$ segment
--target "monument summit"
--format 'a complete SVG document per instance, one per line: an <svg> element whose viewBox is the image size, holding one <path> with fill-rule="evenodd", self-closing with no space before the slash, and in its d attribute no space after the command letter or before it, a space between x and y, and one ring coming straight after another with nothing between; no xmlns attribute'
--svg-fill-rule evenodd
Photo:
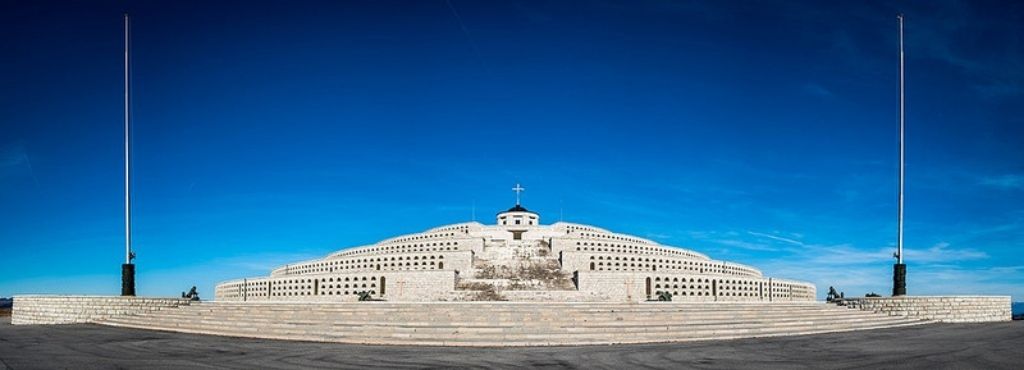
<svg viewBox="0 0 1024 370"><path fill-rule="evenodd" d="M525 189L516 184L517 200L514 206L497 214L492 225L471 222L440 226L423 232L399 236L370 245L341 250L320 259L285 265L271 271L269 276L223 282L216 287L217 301L355 301L364 292L372 297L394 301L477 301L482 300L612 302L639 302L658 298L685 301L771 302L776 301L814 301L816 294L814 284L764 276L758 269L741 264L713 259L696 251L663 245L644 238L609 231L595 226L564 222L542 225L541 215L526 208L519 201L519 193Z"/></svg>

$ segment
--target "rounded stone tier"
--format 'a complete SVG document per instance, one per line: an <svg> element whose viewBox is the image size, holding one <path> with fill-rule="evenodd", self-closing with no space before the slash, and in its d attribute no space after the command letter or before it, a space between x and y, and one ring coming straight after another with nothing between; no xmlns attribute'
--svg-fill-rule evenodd
<svg viewBox="0 0 1024 370"><path fill-rule="evenodd" d="M636 302L672 295L674 300L701 301L810 301L815 299L815 288L812 284L766 277L756 268L732 262L714 260L699 252L660 244L644 238L612 232L593 226L564 222L541 226L538 214L518 205L498 214L495 226L472 222L442 226L419 233L400 236L369 245L341 250L319 259L285 265L271 271L269 276L227 281L216 286L216 300L225 301L355 301L361 292L390 301L464 301L487 300L541 301L585 301Z"/></svg>
<svg viewBox="0 0 1024 370"><path fill-rule="evenodd" d="M287 340L368 344L448 346L492 346L601 345L626 343L678 342L808 334L900 327L924 324L928 321L849 309L817 302L662 302L624 303L488 302L202 302L158 311L112 317L94 321L101 325L202 334Z"/></svg>

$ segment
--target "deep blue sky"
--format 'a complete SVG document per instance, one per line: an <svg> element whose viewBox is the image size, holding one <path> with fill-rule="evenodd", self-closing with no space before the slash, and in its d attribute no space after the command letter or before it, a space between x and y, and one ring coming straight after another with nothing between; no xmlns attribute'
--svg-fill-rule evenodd
<svg viewBox="0 0 1024 370"><path fill-rule="evenodd" d="M457 0L400 2L253 3L161 2L122 3L9 1L0 6L0 296L28 293L117 294L122 256L122 10L133 13L134 163L134 230L141 295L174 295L196 283L208 298L216 281L266 274L274 266L470 218L491 222L494 212L512 205L514 182L525 184L524 204L552 223L560 218L642 236L758 267L773 276L814 281L822 295L830 284L852 295L889 292L895 235L898 86L896 12L907 13L907 155L906 240L910 294L1010 294L1024 300L1024 3L968 1L882 2L637 2L487 2Z"/></svg>

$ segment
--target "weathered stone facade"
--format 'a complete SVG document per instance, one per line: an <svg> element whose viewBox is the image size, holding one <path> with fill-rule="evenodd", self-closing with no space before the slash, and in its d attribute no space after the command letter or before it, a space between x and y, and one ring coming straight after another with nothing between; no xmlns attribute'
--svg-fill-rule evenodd
<svg viewBox="0 0 1024 370"><path fill-rule="evenodd" d="M752 267L730 262L714 260L699 252L662 245L644 238L612 232L592 226L562 222L542 226L539 215L518 205L498 214L494 226L473 222L443 226L419 233L388 239L372 245L342 250L320 259L281 266L267 276L223 282L216 287L215 298L220 301L354 301L363 290L376 297L397 301L523 300L639 302L654 298L664 291L683 301L811 301L815 299L815 287L809 283L764 277L760 271Z"/></svg>
<svg viewBox="0 0 1024 370"><path fill-rule="evenodd" d="M187 299L96 296L15 296L12 314L12 324L18 325L29 324L65 324L88 323L117 316L137 314L185 305L189 305L191 301Z"/></svg>
<svg viewBox="0 0 1024 370"><path fill-rule="evenodd" d="M902 316L933 321L955 323L988 322L1011 321L1011 298L1007 296L902 296L900 297L875 297L847 299L844 301L848 307L879 313L883 313L893 316Z"/></svg>

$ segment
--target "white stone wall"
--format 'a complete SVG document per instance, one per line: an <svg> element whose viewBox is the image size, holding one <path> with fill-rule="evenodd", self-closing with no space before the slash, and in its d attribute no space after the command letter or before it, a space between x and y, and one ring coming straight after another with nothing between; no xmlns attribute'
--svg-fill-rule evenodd
<svg viewBox="0 0 1024 370"><path fill-rule="evenodd" d="M647 300L645 289L645 275L637 272L622 272L618 273L581 271L577 274L579 281L579 291L586 293L602 293L608 296L611 302L638 302Z"/></svg>
<svg viewBox="0 0 1024 370"><path fill-rule="evenodd" d="M134 314L191 304L188 299L164 298L122 297L115 296L14 296L11 324L17 325L34 324L64 324L87 323L119 315Z"/></svg>
<svg viewBox="0 0 1024 370"><path fill-rule="evenodd" d="M701 260L681 256L663 255L637 254L622 252L609 252L565 250L559 252L562 259L563 268L567 271L638 271L683 273L753 277L762 277L761 271L742 265L723 261Z"/></svg>
<svg viewBox="0 0 1024 370"><path fill-rule="evenodd" d="M672 256L700 260L707 260L711 259L702 254L689 250L652 244L643 244L625 241L608 241L594 240L572 235L553 237L551 241L553 252L566 251L600 252L613 253L621 253L639 255L653 255Z"/></svg>
<svg viewBox="0 0 1024 370"><path fill-rule="evenodd" d="M875 297L846 299L847 307L880 313L884 313L894 316L900 316L952 323L996 322L1011 320L1011 298L1007 296L905 296L901 297Z"/></svg>
<svg viewBox="0 0 1024 370"><path fill-rule="evenodd" d="M411 272L393 271L377 271L334 273L268 277L237 280L217 284L214 297L218 301L357 301L359 292L369 291L373 297L403 301L421 301L440 300L455 288L455 271L432 270Z"/></svg>
<svg viewBox="0 0 1024 370"><path fill-rule="evenodd" d="M426 272L394 273L388 275L393 283L388 282L388 293L383 296L387 299L397 301L438 301L447 296L454 290L455 282L455 275L454 271L430 271Z"/></svg>
<svg viewBox="0 0 1024 370"><path fill-rule="evenodd" d="M815 301L816 289L812 284L783 280L750 277L720 276L696 274L680 274L668 272L604 272L582 271L578 273L579 283L579 290L586 293L605 294L615 301L642 301L656 298L658 292L665 291L673 294L673 301L730 301L734 302L753 301L758 302Z"/></svg>
<svg viewBox="0 0 1024 370"><path fill-rule="evenodd" d="M341 256L335 256L283 266L272 271L271 276L281 276L353 271L424 270L462 269L467 268L474 245L482 245L482 240L468 240L426 243L430 244L441 244L441 246L430 246L408 249L401 249L394 252L379 252ZM446 263L446 259L451 261Z"/></svg>
<svg viewBox="0 0 1024 370"><path fill-rule="evenodd" d="M460 294L454 287L454 275L472 279L479 270L490 265L514 266L520 250L547 250L545 258L557 259L564 274L580 273L578 296L589 299L598 296L620 301L642 301L660 291L668 291L683 300L754 301L814 300L815 288L807 283L765 278L757 268L729 262L712 260L708 256L694 251L661 245L647 239L612 232L592 226L559 222L552 225L487 225L472 222L437 227L424 232L395 237L372 245L338 251L324 258L291 264L273 270L270 276L222 283L216 286L216 300L355 300L358 292L366 290L377 296L392 300L426 301ZM686 284L660 284L647 279L686 279ZM400 286L401 294L380 291ZM601 289L610 289L616 293L606 294ZM564 299L577 293L559 295ZM387 279L386 285L379 282L380 278ZM440 281L429 281L440 276Z"/></svg>

